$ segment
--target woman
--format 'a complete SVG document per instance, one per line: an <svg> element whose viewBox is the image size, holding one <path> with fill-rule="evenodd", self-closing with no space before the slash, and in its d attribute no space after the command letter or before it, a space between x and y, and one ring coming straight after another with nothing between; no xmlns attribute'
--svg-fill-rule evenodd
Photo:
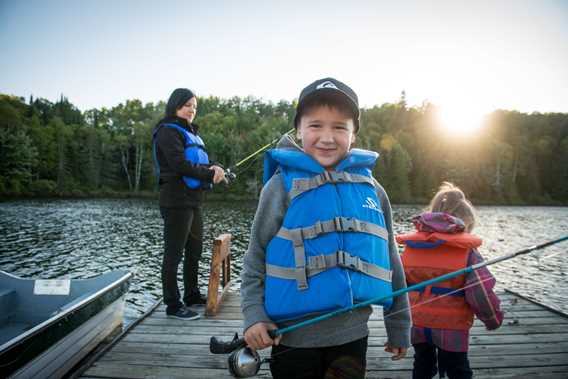
<svg viewBox="0 0 568 379"><path fill-rule="evenodd" d="M197 134L198 126L192 123L197 111L197 101L193 92L185 88L179 88L173 91L167 103L165 116L157 125L153 133L154 156L159 174L159 203L161 215L164 221L164 252L162 270L163 301L166 305L166 314L170 317L186 320L199 319L199 314L190 310L188 306L196 304L204 304L206 301L199 292L197 281L198 264L202 253L203 226L201 208L203 190L224 180L224 169L215 165L210 165L203 141ZM184 294L182 303L177 281L177 270L182 257L184 258L183 269Z"/></svg>

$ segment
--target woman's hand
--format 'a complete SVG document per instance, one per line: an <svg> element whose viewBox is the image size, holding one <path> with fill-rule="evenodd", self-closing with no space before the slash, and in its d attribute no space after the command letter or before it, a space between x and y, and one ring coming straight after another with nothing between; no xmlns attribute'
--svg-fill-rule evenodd
<svg viewBox="0 0 568 379"><path fill-rule="evenodd" d="M214 171L213 183L216 184L220 183L222 181L226 180L225 177L225 172L221 167L214 165L213 165L209 167L209 169Z"/></svg>
<svg viewBox="0 0 568 379"><path fill-rule="evenodd" d="M407 353L408 348L396 347L392 346L390 343L386 342L384 345L385 347L384 351L392 353L393 355L390 359L394 361L399 360L405 357Z"/></svg>
<svg viewBox="0 0 568 379"><path fill-rule="evenodd" d="M277 329L277 327L274 323L259 322L250 327L246 330L244 334L244 338L248 346L255 351L263 349L273 345L278 345L281 339L281 336L279 336L274 339L271 338L268 333L269 330Z"/></svg>

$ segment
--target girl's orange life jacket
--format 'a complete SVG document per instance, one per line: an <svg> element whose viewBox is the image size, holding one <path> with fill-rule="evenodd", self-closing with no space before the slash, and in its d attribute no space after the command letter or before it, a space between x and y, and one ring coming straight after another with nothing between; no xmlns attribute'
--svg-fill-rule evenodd
<svg viewBox="0 0 568 379"><path fill-rule="evenodd" d="M405 245L402 260L408 285L413 285L466 267L470 250L479 247L483 241L478 237L468 233L458 233L454 234L440 233L418 232L396 236L397 243ZM465 301L464 290L460 290L465 284L465 274L426 287L422 290L409 292L412 316L414 326L428 328L462 330L469 330L473 324L473 313L470 307Z"/></svg>

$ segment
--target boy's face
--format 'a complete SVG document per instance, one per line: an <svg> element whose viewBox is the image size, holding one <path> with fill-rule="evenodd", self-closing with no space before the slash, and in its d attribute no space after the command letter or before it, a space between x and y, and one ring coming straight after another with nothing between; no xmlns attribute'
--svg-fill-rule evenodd
<svg viewBox="0 0 568 379"><path fill-rule="evenodd" d="M315 159L318 163L328 170L334 168L347 154L355 140L354 127L352 116L343 113L334 108L324 106L320 106L305 112L301 117L297 131L297 138L301 140L305 152Z"/></svg>

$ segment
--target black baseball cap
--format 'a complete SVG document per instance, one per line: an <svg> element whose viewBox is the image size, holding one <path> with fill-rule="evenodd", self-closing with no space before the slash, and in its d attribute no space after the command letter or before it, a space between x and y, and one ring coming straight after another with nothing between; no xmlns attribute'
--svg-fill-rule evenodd
<svg viewBox="0 0 568 379"><path fill-rule="evenodd" d="M304 88L301 92L298 100L298 104L296 110L296 114L294 118L294 126L297 128L304 106L309 99L326 94L336 95L340 99L352 110L354 117L355 134L359 128L359 121L360 113L357 94L346 84L336 79L328 77L328 78L319 79Z"/></svg>

